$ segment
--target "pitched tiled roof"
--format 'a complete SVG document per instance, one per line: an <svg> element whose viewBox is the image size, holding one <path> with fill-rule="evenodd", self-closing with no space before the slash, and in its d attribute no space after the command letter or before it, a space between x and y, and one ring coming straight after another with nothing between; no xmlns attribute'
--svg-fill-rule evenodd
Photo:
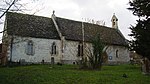
<svg viewBox="0 0 150 84"><path fill-rule="evenodd" d="M59 39L59 36L57 31L55 27L51 18L49 18L38 16L23 14L18 13L14 13L9 12L6 16L7 20L7 28L8 34L12 35L13 34L20 36L29 37L43 38L54 39ZM108 44L119 45L121 45L126 46L127 44L124 37L123 37L119 31L119 30L111 28L104 26L102 26L94 24L86 23L84 21L83 26L84 24L85 41L89 42L98 34L100 34L100 36L103 41L104 42ZM68 40L82 41L82 22L72 20L56 17L55 19L62 35L66 37L64 38Z"/></svg>
<svg viewBox="0 0 150 84"><path fill-rule="evenodd" d="M25 37L29 37L44 38L55 39L59 39L59 36L55 27L53 23L51 18L44 17L31 15L16 13L8 12L6 16L7 24L7 30L9 35L13 35L12 34Z"/></svg>
<svg viewBox="0 0 150 84"><path fill-rule="evenodd" d="M86 41L90 42L96 35L100 34L100 36L103 42L107 43L108 44L121 45L125 45L123 46L127 45L125 38L124 38L118 29L111 28L104 26L97 25L95 24L87 23L83 22L84 30L85 36L84 34L85 41ZM66 39L71 40L78 40L82 41L82 22L70 20L62 18L57 17L56 20L58 25L60 29L60 30L65 37Z"/></svg>

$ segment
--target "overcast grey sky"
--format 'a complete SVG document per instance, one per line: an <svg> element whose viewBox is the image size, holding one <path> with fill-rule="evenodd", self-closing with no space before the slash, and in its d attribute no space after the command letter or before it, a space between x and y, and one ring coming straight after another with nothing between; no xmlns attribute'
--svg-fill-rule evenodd
<svg viewBox="0 0 150 84"><path fill-rule="evenodd" d="M131 11L127 10L127 9L129 6L128 2L130 1L128 0L38 0L35 2L34 2L30 0L23 0L22 4L23 3L28 3L30 4L26 5L26 9L29 9L33 11L26 11L26 13L31 14L35 13L35 15L43 16L47 17L51 17L52 11L55 10L55 15L59 17L75 20L81 21L83 19L81 18L86 18L93 19L99 21L97 20L102 20L106 22L105 26L111 27L111 18L114 12L117 17L119 21L118 22L119 28L123 34L127 39L131 39L130 38L128 35L130 32L129 28L131 23L133 26L136 22L137 17L133 16ZM37 11L39 12L36 12Z"/></svg>

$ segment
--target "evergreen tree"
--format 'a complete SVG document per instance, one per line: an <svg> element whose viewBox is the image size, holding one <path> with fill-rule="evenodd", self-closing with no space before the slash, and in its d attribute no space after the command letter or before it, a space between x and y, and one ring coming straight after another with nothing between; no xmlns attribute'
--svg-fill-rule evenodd
<svg viewBox="0 0 150 84"><path fill-rule="evenodd" d="M102 57L103 50L105 46L101 39L100 38L100 34L99 34L96 36L95 37L92 41L93 49L93 54L92 54L88 57L89 59L90 67L93 69L101 69L103 61L103 55Z"/></svg>
<svg viewBox="0 0 150 84"><path fill-rule="evenodd" d="M133 37L133 40L132 40L130 45L131 49L136 51L139 54L143 56L148 58L150 61L150 16L149 18L150 14L150 0L133 0L129 2L130 8L127 8L132 11L133 11L133 15L138 16L139 18L139 20L137 20L137 24L134 26L132 26L130 27L132 34L130 34L128 35Z"/></svg>

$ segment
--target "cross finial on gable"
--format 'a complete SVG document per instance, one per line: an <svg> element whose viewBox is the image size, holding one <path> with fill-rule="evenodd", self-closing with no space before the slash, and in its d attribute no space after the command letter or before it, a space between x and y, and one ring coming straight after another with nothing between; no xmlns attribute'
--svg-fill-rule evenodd
<svg viewBox="0 0 150 84"><path fill-rule="evenodd" d="M51 13L53 13L51 17L54 17L55 19L55 10L53 10L53 12Z"/></svg>
<svg viewBox="0 0 150 84"><path fill-rule="evenodd" d="M53 15L55 12L55 10L53 10Z"/></svg>

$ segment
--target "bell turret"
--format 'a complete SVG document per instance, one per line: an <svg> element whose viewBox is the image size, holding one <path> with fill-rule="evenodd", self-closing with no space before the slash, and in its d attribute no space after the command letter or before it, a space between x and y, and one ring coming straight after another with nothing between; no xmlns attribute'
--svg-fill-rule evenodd
<svg viewBox="0 0 150 84"><path fill-rule="evenodd" d="M114 13L111 20L112 24L112 28L118 29L118 20L116 16L115 15Z"/></svg>

